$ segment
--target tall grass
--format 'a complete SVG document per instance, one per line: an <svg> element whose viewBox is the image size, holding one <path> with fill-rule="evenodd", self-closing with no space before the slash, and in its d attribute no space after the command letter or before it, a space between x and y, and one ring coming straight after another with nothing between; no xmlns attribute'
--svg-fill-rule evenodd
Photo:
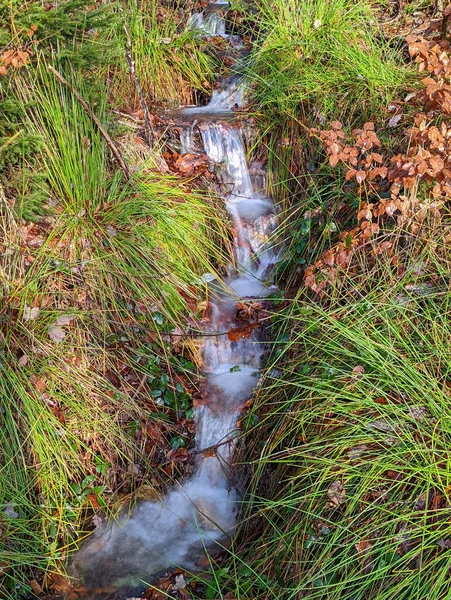
<svg viewBox="0 0 451 600"><path fill-rule="evenodd" d="M449 253L440 233L417 253L425 238L406 250L406 271L402 277L385 264L379 264L370 278L363 278L358 286L350 280L322 306L299 295L287 313L279 316L274 324L279 334L274 346L274 360L247 420L246 453L250 485L243 510L243 525L228 562L221 567L223 589L230 589L237 598L310 599L440 599L448 596L448 574L451 567L450 489L449 447L451 442L450 381L451 367L450 322Z"/></svg>
<svg viewBox="0 0 451 600"><path fill-rule="evenodd" d="M71 260L82 259L84 246L91 245L94 257L85 267L88 272L92 269L96 274L93 279L106 270L116 278L121 290L127 289L132 300L136 289L140 298L154 299L170 315L173 301L175 311L183 306L180 290L187 292L200 273L216 269L210 258L222 260L221 251L224 241L223 212L218 201L208 195L193 191L174 176L155 172L152 168L152 159L137 172L130 183L124 186L119 173L112 173L108 166L106 145L82 107L69 91L50 78L45 80L47 86L34 88L31 81L21 88L25 101L36 93L39 98L30 121L36 132L47 140L46 149L41 155L42 166L48 174L52 194L57 205L58 220L54 235L73 238ZM99 104L98 111L102 119L104 108ZM74 72L73 76L81 87L82 82ZM49 78L42 70L41 76Z"/></svg>
<svg viewBox="0 0 451 600"><path fill-rule="evenodd" d="M132 42L132 50L136 65L137 74L148 102L160 106L169 107L174 105L195 103L198 94L209 94L219 64L215 55L195 32L185 29L190 11L194 6L184 2L176 2L171 6L163 5L157 0L149 0L144 3L132 0L122 3L122 9L119 16L128 25ZM135 93L130 79L129 70L125 57L125 34L121 34L120 26L114 30L113 36L123 48L122 56L118 57L118 66L110 75L110 89L114 105L128 104ZM135 99L136 108L139 108L138 98Z"/></svg>
<svg viewBox="0 0 451 600"><path fill-rule="evenodd" d="M289 115L297 115L301 106L309 114L319 113L324 118L334 118L365 115L370 118L377 111L385 108L390 99L401 89L406 80L406 72L401 63L401 56L383 40L382 33L376 25L376 16L370 3L365 1L336 0L332 2L308 0L301 5L295 0L272 2L264 0L256 5L255 21L259 26L259 33L253 47L248 75L255 88L254 93L256 102L261 109L275 111Z"/></svg>
<svg viewBox="0 0 451 600"><path fill-rule="evenodd" d="M42 66L18 77L11 89L22 105L32 107L22 116L28 131L42 140L42 148L36 160L46 181L51 214L38 226L39 244L28 246L27 226L17 218L3 195L1 204L3 252L0 271L1 307L0 366L1 370L0 501L2 516L0 562L6 565L1 591L4 598L29 592L26 582L35 577L35 569L58 571L88 524L93 508L113 504L119 492L127 495L136 485L151 482L154 457L175 436L179 396L185 398L183 410L187 411L185 390L181 389L179 376L182 372L167 337L176 326L182 327L203 291L195 284L201 273L214 271L224 261L227 236L221 207L214 197L194 191L175 177L155 172L151 159L140 167L127 184L111 166L106 145L89 116L70 92ZM161 379L163 388L172 394L171 403L161 407L150 393ZM83 96L90 98L90 91L79 72L68 70L67 75ZM150 422L159 430L160 440L134 436L136 429L145 429ZM108 127L105 107L100 103L96 108L99 119Z"/></svg>
<svg viewBox="0 0 451 600"><path fill-rule="evenodd" d="M387 105L413 82L410 68L403 63L400 49L392 46L379 23L377 4L363 0L310 0L300 3L296 0L260 0L245 12L252 25L249 32L255 37L246 72L252 92L252 104L261 133L261 143L266 145L268 158L268 193L282 202L284 208L295 206L297 201L308 203L312 190L309 183L311 171L315 171L316 189L329 187L330 172L326 169L321 174L317 166L322 160L321 154L308 134L309 127L326 125L330 120L339 120L351 128L372 119L380 124L387 114ZM295 220L293 237L299 236ZM319 175L323 175L323 181L318 181Z"/></svg>

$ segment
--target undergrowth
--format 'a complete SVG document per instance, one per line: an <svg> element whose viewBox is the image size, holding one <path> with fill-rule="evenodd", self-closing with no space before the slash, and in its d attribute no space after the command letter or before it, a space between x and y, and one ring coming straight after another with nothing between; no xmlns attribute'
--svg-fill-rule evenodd
<svg viewBox="0 0 451 600"><path fill-rule="evenodd" d="M392 44L380 23L379 5L365 0L308 1L301 4L296 0L272 2L264 1L241 5L242 12L251 23L248 33L254 37L246 74L252 94L251 109L255 111L255 119L260 131L259 143L266 146L268 162L267 190L269 194L278 199L281 210L287 215L291 237L308 241L305 231L306 223L305 210L299 211L300 205L310 208L312 196L317 198L317 207L326 203L323 198L332 192L329 168L321 168L323 160L321 150L308 138L308 129L336 119L346 123L350 128L371 119L382 121L391 118L387 108L415 84L414 70L404 61L402 45ZM303 268L297 258L305 259L298 243L290 251L291 262L286 265L285 275L298 267ZM342 194L339 184L334 193Z"/></svg>
<svg viewBox="0 0 451 600"><path fill-rule="evenodd" d="M288 129L273 157L287 167L285 149L296 139L307 173L293 177L304 189L291 209L297 220L289 238L288 256L296 251L307 265L303 286L290 290L285 301L274 308L270 362L250 412L242 419L244 449L240 463L249 485L241 507L241 526L225 558L216 562L213 576L204 579L209 598L274 599L327 598L341 600L447 598L450 555L449 409L450 399L449 175L447 146L450 105L448 42L440 32L441 22L430 25L430 39L415 34L407 38L409 54L428 76L404 103L399 102L388 130L366 121L355 128L354 116L343 107L337 111L346 124L334 120L328 129L310 129L311 137L320 139L328 157L328 165L321 151L312 157L304 137L308 118L297 129L289 130L290 109L283 109ZM289 168L281 184L289 191ZM401 122L405 135L395 132ZM293 257L288 269L293 279Z"/></svg>
<svg viewBox="0 0 451 600"><path fill-rule="evenodd" d="M447 128L442 121L443 106L448 106L449 78L443 47L421 41L412 55L435 77L436 60L442 61L440 74L416 96L433 112L418 120L410 148L394 132L383 158L362 145L356 164L348 164L346 152L375 130L364 121L391 119L386 107L415 81L397 45L386 40L372 2L305 0L237 2L243 21L227 25L253 40L246 74L253 92L252 109L268 154L268 190L279 202L286 259L278 265L279 276L291 287L286 300L277 299L272 323L273 351L255 402L242 421L246 451L241 457L248 487L238 536L204 582L199 578L203 598L254 599L330 598L335 600L446 598L450 565L449 430L449 217L442 208L448 193ZM132 114L138 129L143 108L126 55L132 56L147 104L153 109L204 100L222 67L217 45L184 28L194 3L125 0L119 4L74 0L21 3L0 1L0 373L0 593L5 599L70 591L61 575L68 557L86 533L139 497L155 498L172 479L182 475L193 433L192 395L196 393L196 347L183 340L188 317L193 324L205 308L198 276L219 270L227 259L228 233L222 207L212 195L196 191L196 183L157 170L161 163L158 144L132 167L129 179L114 164L102 133L71 90L56 79L48 66L56 67L87 102L107 132L123 133L111 108ZM374 189L372 175L386 181L391 150L402 145L391 184ZM311 126L321 127L332 118L340 121L308 138ZM295 291L307 266L313 270L305 288ZM139 133L127 131L128 144L142 145ZM428 139L423 126L431 117L437 125ZM357 218L356 245L347 229ZM128 161L128 149L118 142L119 150ZM357 123L364 128L348 135Z"/></svg>
<svg viewBox="0 0 451 600"><path fill-rule="evenodd" d="M401 231L399 251L406 269L401 277L398 270L379 260L361 281L343 277L323 303L311 303L303 292L274 322L273 360L251 411L246 418L245 456L250 485L243 504L241 532L226 563L217 572L221 587L237 598L288 599L301 598L364 599L419 598L437 599L446 597L450 565L449 512L451 507L449 470L450 342L449 248L442 232L434 227L419 240L405 243Z"/></svg>
<svg viewBox="0 0 451 600"><path fill-rule="evenodd" d="M192 396L197 367L191 360L195 349L185 351L185 358L174 351L171 332L182 332L188 314L195 320L202 289L196 283L200 275L223 263L226 237L222 211L214 197L196 191L175 176L156 172L156 155L136 167L129 181L110 162L109 149L94 122L69 89L57 81L42 58L34 67L14 74L9 81L9 95L20 109L18 115L28 134L40 142L33 157L33 169L41 175L45 216L28 222L21 202L13 196L7 197L1 188L1 233L0 308L1 418L1 463L0 474L2 597L19 597L42 590L64 594L69 586L58 574L86 531L92 528L94 511L114 514L132 492L141 488L154 497L179 473L182 463L170 459L171 453L192 443ZM83 98L96 97L81 70L65 68L65 74ZM104 101L96 105L96 116L108 129L109 120Z"/></svg>

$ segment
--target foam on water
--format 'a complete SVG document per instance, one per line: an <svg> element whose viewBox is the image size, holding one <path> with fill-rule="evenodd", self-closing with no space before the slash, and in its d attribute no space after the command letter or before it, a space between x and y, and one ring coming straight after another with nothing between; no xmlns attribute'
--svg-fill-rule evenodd
<svg viewBox="0 0 451 600"><path fill-rule="evenodd" d="M204 115L218 113L216 114L230 112L235 108L241 108L243 104L244 92L244 87L239 84L239 80L236 76L229 79L220 87L213 91L210 103L205 106L198 106L188 107L183 110L185 115Z"/></svg>
<svg viewBox="0 0 451 600"><path fill-rule="evenodd" d="M249 198L239 196L235 194L231 194L227 201L227 207L230 211L235 210L241 219L246 222L254 221L259 217L273 214L274 207L271 201L267 197L255 195L252 200L252 202L249 202Z"/></svg>

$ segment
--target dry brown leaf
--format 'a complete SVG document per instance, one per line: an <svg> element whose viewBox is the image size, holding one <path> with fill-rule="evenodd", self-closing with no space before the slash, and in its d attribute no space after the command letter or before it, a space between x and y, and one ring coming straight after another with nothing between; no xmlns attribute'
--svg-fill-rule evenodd
<svg viewBox="0 0 451 600"><path fill-rule="evenodd" d="M31 307L26 305L24 308L23 313L23 320L26 321L32 321L36 319L39 314L40 310L38 307Z"/></svg>
<svg viewBox="0 0 451 600"><path fill-rule="evenodd" d="M251 323L240 327L237 327L232 329L227 332L227 336L230 341L234 342L238 341L243 338L250 338L252 334L253 329L254 329L259 325L255 323Z"/></svg>
<svg viewBox="0 0 451 600"><path fill-rule="evenodd" d="M327 495L329 499L329 505L336 507L344 503L346 499L346 493L343 485L340 480L335 480L330 486L327 491Z"/></svg>
<svg viewBox="0 0 451 600"><path fill-rule="evenodd" d="M366 553L368 552L372 545L367 539L364 539L354 545L356 549L359 554Z"/></svg>
<svg viewBox="0 0 451 600"><path fill-rule="evenodd" d="M65 326L71 324L75 317L70 315L62 315L57 318L54 323L54 326L59 327Z"/></svg>
<svg viewBox="0 0 451 600"><path fill-rule="evenodd" d="M31 376L30 380L34 388L38 393L43 394L47 388L47 384L43 377Z"/></svg>
<svg viewBox="0 0 451 600"><path fill-rule="evenodd" d="M60 327L52 326L51 326L48 331L49 338L54 342L58 344L59 344L65 339L66 335L65 331Z"/></svg>

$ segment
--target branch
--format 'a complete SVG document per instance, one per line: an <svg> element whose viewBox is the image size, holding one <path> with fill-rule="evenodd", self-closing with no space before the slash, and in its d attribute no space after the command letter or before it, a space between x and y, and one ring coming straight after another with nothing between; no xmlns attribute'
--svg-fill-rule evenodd
<svg viewBox="0 0 451 600"><path fill-rule="evenodd" d="M105 140L106 143L112 153L115 160L118 165L123 172L124 176L127 181L130 179L130 172L128 167L121 155L117 146L103 126L98 118L88 104L74 88L71 83L67 80L52 66L48 64L48 69L55 75L60 82L66 86L79 102L85 110L92 120Z"/></svg>

